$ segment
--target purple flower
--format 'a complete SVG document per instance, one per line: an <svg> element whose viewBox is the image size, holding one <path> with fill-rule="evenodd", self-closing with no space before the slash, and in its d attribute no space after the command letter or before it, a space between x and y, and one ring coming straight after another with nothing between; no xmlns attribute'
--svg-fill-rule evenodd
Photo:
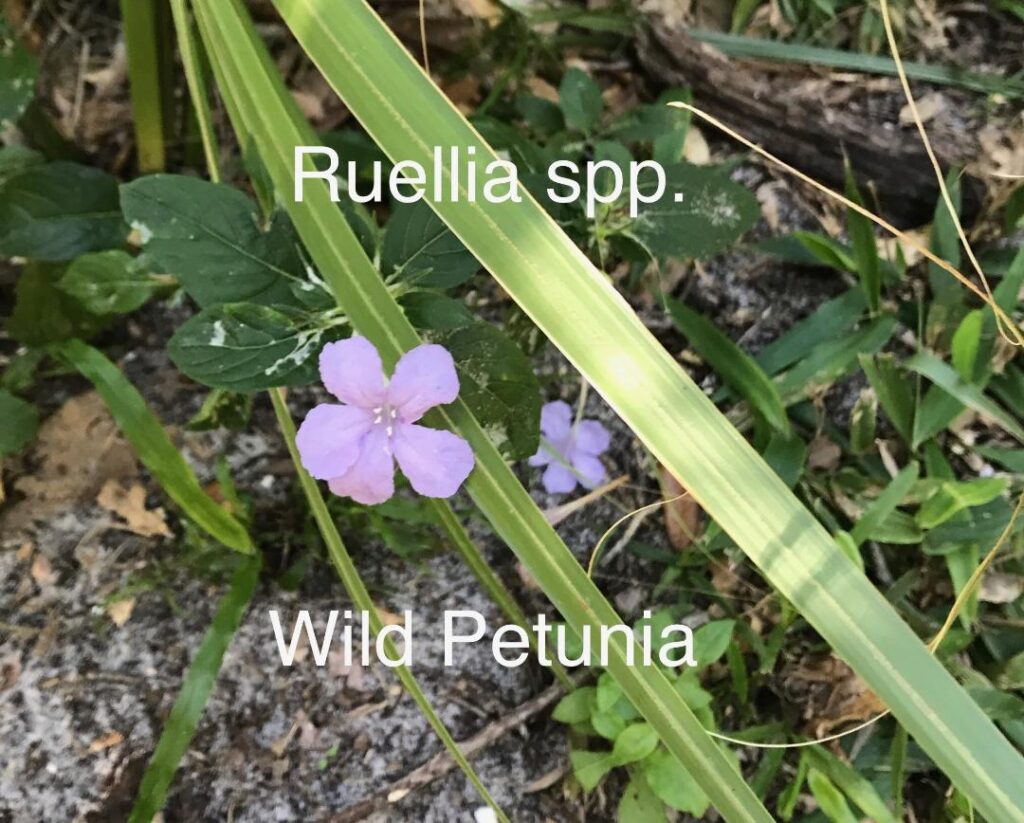
<svg viewBox="0 0 1024 823"><path fill-rule="evenodd" d="M431 408L455 401L460 388L453 359L443 346L431 344L421 345L402 355L388 384L378 352L365 337L356 336L324 346L319 362L321 379L328 390L344 405L319 404L310 411L297 432L296 442L304 468L315 478L329 481L330 491L363 504L380 504L393 496L395 459L416 492L427 497L450 497L457 491L473 469L474 457L468 442L450 432L414 425Z"/></svg>
<svg viewBox="0 0 1024 823"><path fill-rule="evenodd" d="M578 482L588 489L592 489L599 485L606 477L605 467L597 457L609 448L610 434L603 424L595 420L581 420L573 424L572 408L563 401L554 401L544 405L541 412L541 429L543 438L540 450L528 460L530 466L548 466L541 479L548 493L567 493L574 490Z"/></svg>

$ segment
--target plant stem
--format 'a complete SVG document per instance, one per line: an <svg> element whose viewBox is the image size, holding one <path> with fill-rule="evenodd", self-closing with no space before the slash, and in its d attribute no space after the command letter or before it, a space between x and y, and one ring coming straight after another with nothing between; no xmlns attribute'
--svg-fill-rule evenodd
<svg viewBox="0 0 1024 823"><path fill-rule="evenodd" d="M164 89L161 82L161 48L157 25L158 17L157 0L120 0L124 34L129 64L128 69L139 170L141 174L162 171L166 164L164 122Z"/></svg>
<svg viewBox="0 0 1024 823"><path fill-rule="evenodd" d="M214 128L209 101L209 94L201 51L195 39L190 15L184 0L170 0L177 40L193 110L196 116L209 176L213 182L221 182L219 155L219 147Z"/></svg>
<svg viewBox="0 0 1024 823"><path fill-rule="evenodd" d="M284 438L301 486L339 577L357 608L363 611L369 621L372 633L376 637L383 627L371 597L356 569L352 560L331 517L317 483L303 468L295 441L296 432L295 425L287 406L283 389L271 389L269 393L281 432ZM394 670L399 679L444 745L484 799L503 823L509 822L467 760L451 735L432 707L411 671L406 666L397 666ZM391 639L385 637L385 652L390 659L396 660L399 656Z"/></svg>

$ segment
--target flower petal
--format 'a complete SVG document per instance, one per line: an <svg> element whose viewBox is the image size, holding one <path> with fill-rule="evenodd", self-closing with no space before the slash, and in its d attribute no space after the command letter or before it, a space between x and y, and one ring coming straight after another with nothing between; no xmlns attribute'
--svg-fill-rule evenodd
<svg viewBox="0 0 1024 823"><path fill-rule="evenodd" d="M329 486L332 492L340 496L347 496L360 503L368 505L383 503L394 494L394 463L385 426L378 425L372 427L367 435L363 438L360 454L350 469L344 475L330 479Z"/></svg>
<svg viewBox="0 0 1024 823"><path fill-rule="evenodd" d="M366 409L372 409L383 404L386 394L386 383L381 360L376 348L365 337L354 336L347 339L326 344L320 355L319 364L321 379L326 388L342 402Z"/></svg>
<svg viewBox="0 0 1024 823"><path fill-rule="evenodd" d="M547 439L553 441L560 441L565 440L571 429L572 421L572 409L566 402L560 400L547 403L542 407L540 427L542 432Z"/></svg>
<svg viewBox="0 0 1024 823"><path fill-rule="evenodd" d="M459 382L452 356L444 347L436 344L424 344L406 352L398 362L387 392L388 403L397 411L401 421L407 423L416 422L429 408L453 402L459 393Z"/></svg>
<svg viewBox="0 0 1024 823"><path fill-rule="evenodd" d="M474 457L472 450L467 442L453 433L400 422L396 427L393 440L395 456L401 469L417 493L429 497L450 497L457 491L473 469Z"/></svg>
<svg viewBox="0 0 1024 823"><path fill-rule="evenodd" d="M576 477L570 469L560 463L552 463L545 471L542 476L542 482L548 493L552 494L567 493L574 490L578 482Z"/></svg>
<svg viewBox="0 0 1024 823"><path fill-rule="evenodd" d="M535 454L528 458L528 465L532 467L538 467L546 465L552 462L554 456L546 444L542 443Z"/></svg>
<svg viewBox="0 0 1024 823"><path fill-rule="evenodd" d="M370 413L358 407L332 404L320 404L310 410L297 432L296 441L302 464L314 478L323 480L341 476L350 469L359 456L363 439L373 424L373 417Z"/></svg>
<svg viewBox="0 0 1024 823"><path fill-rule="evenodd" d="M606 469L596 456L583 453L575 452L572 461L573 467L577 473L579 482L587 489L594 489L606 479Z"/></svg>
<svg viewBox="0 0 1024 823"><path fill-rule="evenodd" d="M610 444L610 434L607 428L597 420L583 420L575 427L575 447L577 451L591 455L598 455L607 450Z"/></svg>

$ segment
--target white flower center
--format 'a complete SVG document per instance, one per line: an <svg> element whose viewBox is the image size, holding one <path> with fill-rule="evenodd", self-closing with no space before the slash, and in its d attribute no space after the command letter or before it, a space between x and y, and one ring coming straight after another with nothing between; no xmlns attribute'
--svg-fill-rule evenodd
<svg viewBox="0 0 1024 823"><path fill-rule="evenodd" d="M383 425L389 438L393 435L395 425L398 415L398 411L387 404L384 404L371 410L374 416L373 421L374 425Z"/></svg>

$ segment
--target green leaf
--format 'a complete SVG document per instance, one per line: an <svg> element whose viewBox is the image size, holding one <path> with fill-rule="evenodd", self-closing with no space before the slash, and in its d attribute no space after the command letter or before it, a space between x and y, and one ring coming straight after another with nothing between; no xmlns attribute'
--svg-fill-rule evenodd
<svg viewBox="0 0 1024 823"><path fill-rule="evenodd" d="M4 421L0 429L0 455L11 455L20 451L34 439L39 425L38 412L33 405L15 396L5 389L0 389L0 420Z"/></svg>
<svg viewBox="0 0 1024 823"><path fill-rule="evenodd" d="M600 117L603 105L600 87L581 69L571 68L564 74L559 87L559 100L566 124L569 128L586 133L592 132Z"/></svg>
<svg viewBox="0 0 1024 823"><path fill-rule="evenodd" d="M220 601L211 625L204 636L186 673L180 690L140 784L136 801L128 819L130 823L149 823L164 805L171 783L183 757L191 742L208 699L213 690L225 655L243 618L258 584L260 561L258 555L239 562L227 592Z"/></svg>
<svg viewBox="0 0 1024 823"><path fill-rule="evenodd" d="M624 231L624 235L638 242L654 256L659 258L674 257L698 258L708 256L727 248L752 227L761 215L757 199L744 187L730 180L722 170L714 167L679 163L665 167L665 190L657 202L639 204L636 217ZM639 191L649 197L654 194L656 182L646 175L638 186Z"/></svg>
<svg viewBox="0 0 1024 823"><path fill-rule="evenodd" d="M806 754L815 769L824 775L850 798L873 823L898 823L899 818L892 812L881 797L873 784L852 767L821 746L807 748Z"/></svg>
<svg viewBox="0 0 1024 823"><path fill-rule="evenodd" d="M253 399L251 395L233 392L223 389L214 389L209 392L200 409L186 425L189 431L207 431L222 428L239 431L247 426L251 417Z"/></svg>
<svg viewBox="0 0 1024 823"><path fill-rule="evenodd" d="M821 810L829 820L835 823L858 823L858 819L853 814L845 798L827 776L815 768L811 768L807 776L808 785Z"/></svg>
<svg viewBox="0 0 1024 823"><path fill-rule="evenodd" d="M159 288L160 284L152 278L143 261L119 250L82 254L72 262L57 284L58 288L74 297L91 313L101 315L128 313L142 306Z"/></svg>
<svg viewBox="0 0 1024 823"><path fill-rule="evenodd" d="M4 17L0 14L0 131L12 128L27 108L34 96L38 67L37 60L20 41Z"/></svg>
<svg viewBox="0 0 1024 823"><path fill-rule="evenodd" d="M662 802L652 791L643 776L634 775L624 791L617 810L617 823L664 823L666 818Z"/></svg>
<svg viewBox="0 0 1024 823"><path fill-rule="evenodd" d="M168 351L175 365L190 378L211 387L247 392L281 386L302 385L314 382L316 375L316 358L324 340L326 328L310 326L294 315L272 307L248 303L217 305L203 310L180 326L169 342Z"/></svg>
<svg viewBox="0 0 1024 823"><path fill-rule="evenodd" d="M434 292L413 291L402 296L399 301L410 323L418 329L442 331L465 327L473 324L477 321L462 301Z"/></svg>
<svg viewBox="0 0 1024 823"><path fill-rule="evenodd" d="M697 661L697 670L702 669L715 662L724 655L731 641L736 621L729 619L724 620L713 620L701 626L695 631L693 640L694 656Z"/></svg>
<svg viewBox="0 0 1024 823"><path fill-rule="evenodd" d="M1008 449L983 445L972 447L978 454L1012 472L1019 474L1024 474L1024 449Z"/></svg>
<svg viewBox="0 0 1024 823"><path fill-rule="evenodd" d="M895 317L882 315L867 323L855 332L817 347L811 354L788 370L776 383L779 393L787 404L792 402L794 398L805 397L812 392L828 386L848 373L856 362L859 355L876 351L886 344L896 329L897 322Z"/></svg>
<svg viewBox="0 0 1024 823"><path fill-rule="evenodd" d="M928 351L920 351L906 362L906 367L926 377L942 389L962 403L994 421L1007 432L1024 444L1024 428L1008 413L997 404L984 395L981 389L964 381L953 368Z"/></svg>
<svg viewBox="0 0 1024 823"><path fill-rule="evenodd" d="M648 785L660 800L673 809L690 814L699 819L703 818L709 806L709 799L694 779L669 753L663 750L658 750L643 764L643 773Z"/></svg>
<svg viewBox="0 0 1024 823"><path fill-rule="evenodd" d="M195 475L160 423L149 409L141 395L118 368L99 351L78 340L71 340L52 346L52 352L75 368L93 384L136 454L171 499L210 536L232 549L248 554L253 552L252 540L240 523L205 493Z"/></svg>
<svg viewBox="0 0 1024 823"><path fill-rule="evenodd" d="M619 766L624 765L642 760L652 753L657 747L659 740L656 729L647 722L640 722L631 725L619 734L614 743L612 755L615 765Z"/></svg>
<svg viewBox="0 0 1024 823"><path fill-rule="evenodd" d="M857 264L845 246L827 236L817 233L802 231L796 231L792 235L818 262L826 266L842 271L857 273Z"/></svg>
<svg viewBox="0 0 1024 823"><path fill-rule="evenodd" d="M595 687L580 687L562 698L553 711L552 716L556 721L568 724L573 724L583 722L589 719L594 703Z"/></svg>
<svg viewBox="0 0 1024 823"><path fill-rule="evenodd" d="M445 346L453 356L460 379L460 396L484 429L493 444L510 459L521 459L535 454L539 446L540 390L530 362L517 346L497 328L487 323L477 322L470 326L432 334L431 339Z"/></svg>
<svg viewBox="0 0 1024 823"><path fill-rule="evenodd" d="M611 675L607 672L603 672L598 679L596 697L595 708L599 711L603 712L610 711L623 695L621 687Z"/></svg>
<svg viewBox="0 0 1024 823"><path fill-rule="evenodd" d="M7 330L11 337L24 345L39 346L73 337L89 338L102 328L106 321L87 312L77 300L59 289L57 284L64 272L62 265L29 262L22 271L15 288L15 305L7 324Z"/></svg>
<svg viewBox="0 0 1024 823"><path fill-rule="evenodd" d="M998 497L1006 490L1008 483L1007 478L981 478L973 480L959 482L947 481L921 505L916 518L919 525L925 529L930 529L950 519L963 510L988 503Z"/></svg>
<svg viewBox="0 0 1024 823"><path fill-rule="evenodd" d="M951 346L951 357L953 366L963 379L968 382L975 382L977 378L976 369L978 356L985 319L985 312L981 310L973 310L964 317L953 336Z"/></svg>
<svg viewBox="0 0 1024 823"><path fill-rule="evenodd" d="M876 533L878 528L896 509L910 492L919 477L919 465L915 462L911 462L898 473L872 503L867 506L851 530L851 535L856 546L861 545L868 536Z"/></svg>
<svg viewBox="0 0 1024 823"><path fill-rule="evenodd" d="M847 209L847 229L851 241L856 274L860 277L861 286L865 294L868 307L874 313L879 310L881 295L881 272L880 261L872 222L866 217L852 209ZM849 163L845 166L846 188L846 197L858 205L864 205Z"/></svg>
<svg viewBox="0 0 1024 823"><path fill-rule="evenodd" d="M0 146L0 189L10 179L31 168L42 165L46 162L44 156L38 152L17 144Z"/></svg>
<svg viewBox="0 0 1024 823"><path fill-rule="evenodd" d="M381 268L385 275L395 274L403 280L422 287L447 289L462 284L481 268L475 258L437 216L424 200L413 203L396 205L385 228L381 248Z"/></svg>
<svg viewBox="0 0 1024 823"><path fill-rule="evenodd" d="M672 298L665 298L674 322L700 356L715 370L728 385L751 404L775 430L783 434L789 432L789 423L783 403L775 386L753 359L704 317Z"/></svg>
<svg viewBox="0 0 1024 823"><path fill-rule="evenodd" d="M125 217L140 234L147 253L158 266L177 277L191 297L203 308L225 303L253 302L267 304L294 303L292 287L296 282L306 283L305 268L298 250L298 241L286 220L277 219L264 231L256 203L233 187L184 176L160 174L141 178L122 186L120 195Z"/></svg>
<svg viewBox="0 0 1024 823"><path fill-rule="evenodd" d="M570 753L570 761L572 765L574 776L586 792L592 791L616 764L610 752L597 752L573 749Z"/></svg>
<svg viewBox="0 0 1024 823"><path fill-rule="evenodd" d="M915 400L912 383L899 368L893 355L883 354L872 356L868 354L860 354L859 363L875 393L882 408L897 431L908 444L912 441L915 415Z"/></svg>
<svg viewBox="0 0 1024 823"><path fill-rule="evenodd" d="M120 247L128 234L122 219L118 200L116 179L101 170L66 162L55 162L29 168L7 180L0 191L0 255L17 256L46 261L69 260L84 252Z"/></svg>
<svg viewBox="0 0 1024 823"><path fill-rule="evenodd" d="M877 396L872 389L866 389L861 391L855 404L850 414L850 451L855 454L864 454L874 449L876 437L878 402Z"/></svg>

